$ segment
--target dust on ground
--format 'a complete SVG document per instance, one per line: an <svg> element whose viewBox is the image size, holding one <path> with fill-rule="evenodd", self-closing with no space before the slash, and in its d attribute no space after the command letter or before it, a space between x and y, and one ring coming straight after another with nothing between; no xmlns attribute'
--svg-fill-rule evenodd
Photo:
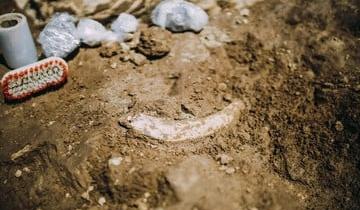
<svg viewBox="0 0 360 210"><path fill-rule="evenodd" d="M158 43L145 38L157 39L150 35L154 29L147 24L141 26L143 40L135 46L131 55L125 55L120 48L82 48L70 62L70 79L63 88L33 98L22 103L12 104L2 103L0 107L0 175L0 209L228 209L360 209L359 191L360 187L360 146L359 141L360 123L360 53L359 2L351 0L338 1L268 0L256 4L250 8L250 16L243 16L235 9L224 3L222 13L211 15L209 26L198 34L189 32L164 35L166 42ZM204 117L219 111L236 99L243 100L247 107L235 124L205 138L175 143L154 140L137 134L119 124L119 118L132 113L145 113L163 118L182 119ZM140 56L144 53L149 59Z"/></svg>

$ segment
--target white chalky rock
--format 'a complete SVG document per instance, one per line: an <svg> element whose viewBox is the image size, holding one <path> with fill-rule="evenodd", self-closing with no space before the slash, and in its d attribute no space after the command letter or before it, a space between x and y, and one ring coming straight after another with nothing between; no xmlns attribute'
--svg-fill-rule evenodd
<svg viewBox="0 0 360 210"><path fill-rule="evenodd" d="M160 3L157 6L153 11L151 17L153 23L163 28L166 28L172 31L176 32L180 32L190 30L197 32L202 30L204 26L208 23L208 16L206 12L198 6L186 1L182 0L165 0Z"/></svg>
<svg viewBox="0 0 360 210"><path fill-rule="evenodd" d="M121 157L114 157L108 160L108 164L111 166L119 166L123 160L123 158Z"/></svg>
<svg viewBox="0 0 360 210"><path fill-rule="evenodd" d="M15 173L15 177L19 178L20 177L22 176L22 171L21 170L17 170Z"/></svg>
<svg viewBox="0 0 360 210"><path fill-rule="evenodd" d="M106 201L105 197L100 197L98 200L99 205L102 206L106 203Z"/></svg>
<svg viewBox="0 0 360 210"><path fill-rule="evenodd" d="M116 20L112 23L111 28L114 32L119 33L129 33L136 32L139 23L135 16L125 13L121 13Z"/></svg>
<svg viewBox="0 0 360 210"><path fill-rule="evenodd" d="M102 24L96 21L91 19L86 18L80 20L77 27L77 34L78 38L80 38L81 42L82 42L90 46L94 46L98 45L102 42L121 42L124 40L125 34L121 33L115 33L112 31L107 30Z"/></svg>

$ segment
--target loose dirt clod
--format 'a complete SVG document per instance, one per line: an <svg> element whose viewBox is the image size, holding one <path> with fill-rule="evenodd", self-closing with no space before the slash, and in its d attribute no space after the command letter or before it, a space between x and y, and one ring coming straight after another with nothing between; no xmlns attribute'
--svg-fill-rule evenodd
<svg viewBox="0 0 360 210"><path fill-rule="evenodd" d="M152 27L147 30L142 31L141 34L140 38L140 42L137 47L136 50L144 55L149 58L160 58L166 55L170 52L171 48L171 34L169 31L156 27Z"/></svg>
<svg viewBox="0 0 360 210"><path fill-rule="evenodd" d="M105 197L100 197L98 200L98 204L101 206L103 206L106 202L106 201Z"/></svg>

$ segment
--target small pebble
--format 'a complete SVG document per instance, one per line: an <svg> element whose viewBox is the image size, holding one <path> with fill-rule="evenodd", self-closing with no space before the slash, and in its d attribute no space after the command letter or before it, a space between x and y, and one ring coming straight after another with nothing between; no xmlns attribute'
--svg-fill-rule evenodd
<svg viewBox="0 0 360 210"><path fill-rule="evenodd" d="M123 159L122 157L114 157L110 159L109 158L108 164L114 166L119 166L121 163Z"/></svg>
<svg viewBox="0 0 360 210"><path fill-rule="evenodd" d="M341 121L337 121L335 124L335 129L340 132L344 130L344 127Z"/></svg>
<svg viewBox="0 0 360 210"><path fill-rule="evenodd" d="M231 174L235 173L235 168L232 167L228 167L225 171L227 174Z"/></svg>
<svg viewBox="0 0 360 210"><path fill-rule="evenodd" d="M152 195L148 192L146 192L144 195L145 198L148 198Z"/></svg>
<svg viewBox="0 0 360 210"><path fill-rule="evenodd" d="M146 64L147 60L147 58L143 55L138 53L134 53L132 52L130 57L130 61L136 65L137 66L141 66L145 64Z"/></svg>
<svg viewBox="0 0 360 210"><path fill-rule="evenodd" d="M111 66L112 69L116 69L117 67L117 63L112 63Z"/></svg>
<svg viewBox="0 0 360 210"><path fill-rule="evenodd" d="M219 161L221 165L226 165L230 163L232 160L233 162L233 158L225 154L220 154L216 156L216 160L217 160Z"/></svg>
<svg viewBox="0 0 360 210"><path fill-rule="evenodd" d="M240 10L240 15L246 17L248 17L250 14L250 10L246 8Z"/></svg>
<svg viewBox="0 0 360 210"><path fill-rule="evenodd" d="M227 85L224 83L219 83L218 85L218 89L221 91L225 91L227 89Z"/></svg>
<svg viewBox="0 0 360 210"><path fill-rule="evenodd" d="M48 127L49 126L53 125L56 121L51 121L48 123Z"/></svg>
<svg viewBox="0 0 360 210"><path fill-rule="evenodd" d="M223 97L224 101L229 102L233 101L232 100L232 95L230 94L225 94Z"/></svg>
<svg viewBox="0 0 360 210"><path fill-rule="evenodd" d="M106 203L106 201L105 197L100 197L98 201L99 205L102 206Z"/></svg>
<svg viewBox="0 0 360 210"><path fill-rule="evenodd" d="M90 201L90 197L89 193L94 190L94 187L93 186L89 186L86 192L82 193L81 197L86 200Z"/></svg>
<svg viewBox="0 0 360 210"><path fill-rule="evenodd" d="M22 171L21 170L17 170L15 173L15 177L19 178L20 177L22 176Z"/></svg>
<svg viewBox="0 0 360 210"><path fill-rule="evenodd" d="M30 173L30 169L28 167L24 167L23 170L24 171L28 173Z"/></svg>

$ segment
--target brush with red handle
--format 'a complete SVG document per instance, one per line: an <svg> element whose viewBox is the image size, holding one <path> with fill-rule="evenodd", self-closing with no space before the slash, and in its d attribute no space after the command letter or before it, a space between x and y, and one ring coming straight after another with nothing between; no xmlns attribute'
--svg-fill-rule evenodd
<svg viewBox="0 0 360 210"><path fill-rule="evenodd" d="M5 100L10 101L14 101L24 99L32 95L40 92L52 87L56 87L66 82L68 74L68 67L67 63L63 59L56 57L51 57L41 61L31 64L9 72L4 75L1 81L1 85L3 93Z"/></svg>

